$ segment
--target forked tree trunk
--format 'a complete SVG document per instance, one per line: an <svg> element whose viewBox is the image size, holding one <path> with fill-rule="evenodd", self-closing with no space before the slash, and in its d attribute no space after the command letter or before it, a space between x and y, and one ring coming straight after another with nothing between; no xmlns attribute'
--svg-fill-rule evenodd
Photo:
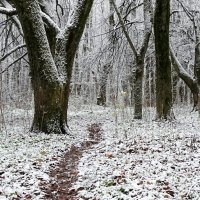
<svg viewBox="0 0 200 200"><path fill-rule="evenodd" d="M157 119L170 119L172 116L172 91L171 70L171 66L169 56L169 30L170 8L170 0L156 0L155 16L154 21L155 44L156 60L156 103L157 115Z"/></svg>
<svg viewBox="0 0 200 200"><path fill-rule="evenodd" d="M152 8L152 2L149 0L144 0L144 10L143 8L144 16L144 34L143 41L139 54L135 55L136 65L136 69L134 83L134 97L135 101L134 118L137 119L142 119L143 113L143 86L144 68L144 64L145 56L150 38L152 29L152 17L153 13Z"/></svg>
<svg viewBox="0 0 200 200"><path fill-rule="evenodd" d="M86 21L92 6L93 0L79 0L75 11L69 23L70 25L66 27L64 31L57 35L57 41L54 46L54 39L52 34L50 37L48 30L46 32L41 15L41 11L37 0L13 0L15 4L23 30L27 48L29 59L31 80L34 93L34 118L32 127L32 131L38 132L53 133L57 134L62 133L68 133L67 116L68 103L70 90L70 83L74 58L79 42L83 32ZM55 50L55 56L54 53L54 48Z"/></svg>

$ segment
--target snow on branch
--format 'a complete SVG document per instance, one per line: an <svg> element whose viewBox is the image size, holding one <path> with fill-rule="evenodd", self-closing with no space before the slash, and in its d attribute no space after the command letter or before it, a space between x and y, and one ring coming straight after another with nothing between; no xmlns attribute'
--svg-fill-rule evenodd
<svg viewBox="0 0 200 200"><path fill-rule="evenodd" d="M60 28L58 26L48 15L43 12L40 12L41 15L45 23L46 23L50 26L55 29L56 33L59 33L60 32ZM12 8L14 9L10 8L0 7L0 13L3 14L7 15L8 16L12 16L17 14L17 13L16 9Z"/></svg>
<svg viewBox="0 0 200 200"><path fill-rule="evenodd" d="M20 44L22 45L19 45L14 48L8 52L2 57L0 58L0 62L2 62L4 60L10 55L19 49L23 48L27 45L24 44Z"/></svg>
<svg viewBox="0 0 200 200"><path fill-rule="evenodd" d="M13 16L17 14L17 12L15 8L13 8L13 7L9 2L5 0L1 0L1 5L4 7L0 7L0 10L3 12L0 12L1 13L11 17L11 19L17 28L21 36L23 36L23 32L20 21L19 20L17 16Z"/></svg>
<svg viewBox="0 0 200 200"><path fill-rule="evenodd" d="M191 75L185 70L178 60L174 52L174 51L170 45L170 54L172 62L173 65L175 70L180 77L181 78L185 81L187 85L193 84L195 81Z"/></svg>
<svg viewBox="0 0 200 200"><path fill-rule="evenodd" d="M3 7L0 7L0 13L3 14L10 16L16 15L17 13L16 9L11 9Z"/></svg>
<svg viewBox="0 0 200 200"><path fill-rule="evenodd" d="M93 3L93 0L78 0L76 4L75 9L70 12L69 18L67 22L67 26L65 28L65 32L68 32L68 29L75 28L78 30L77 28L78 28L77 26L79 25L81 20L87 16L87 10L91 8Z"/></svg>
<svg viewBox="0 0 200 200"><path fill-rule="evenodd" d="M54 29L55 29L55 30L57 34L61 31L57 24L51 19L48 15L41 11L40 13L44 22L48 24L48 25Z"/></svg>

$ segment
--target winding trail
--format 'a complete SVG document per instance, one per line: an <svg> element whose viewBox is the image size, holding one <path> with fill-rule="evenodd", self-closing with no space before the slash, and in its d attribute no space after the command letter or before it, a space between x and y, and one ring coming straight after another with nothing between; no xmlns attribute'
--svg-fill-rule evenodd
<svg viewBox="0 0 200 200"><path fill-rule="evenodd" d="M88 139L81 143L80 147L75 146L71 146L70 150L66 152L64 158L59 161L55 168L52 168L49 174L50 178L55 181L53 182L41 182L40 186L42 191L45 193L45 199L58 200L77 200L77 192L79 192L71 188L78 178L78 172L77 167L79 163L79 161L81 157L84 152L93 148L93 146L101 142L102 140L102 132L103 134L102 125L99 123L95 123L90 125L89 125L87 129L89 133L89 137Z"/></svg>

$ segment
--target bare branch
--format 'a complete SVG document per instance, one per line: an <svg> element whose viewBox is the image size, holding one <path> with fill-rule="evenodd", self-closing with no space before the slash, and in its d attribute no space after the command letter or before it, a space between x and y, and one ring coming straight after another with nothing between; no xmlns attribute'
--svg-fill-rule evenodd
<svg viewBox="0 0 200 200"><path fill-rule="evenodd" d="M27 52L23 54L23 55L16 59L3 70L0 72L0 74L2 74L9 69L9 68L20 60L24 58L27 54Z"/></svg>
<svg viewBox="0 0 200 200"><path fill-rule="evenodd" d="M42 17L44 21L45 22L50 26L55 29L56 33L59 33L60 32L60 28L58 26L48 15L43 12L41 12ZM9 8L6 7L0 7L0 13L3 14L7 15L8 16L12 16L17 14L17 13L16 9L12 8L11 9L10 6L8 6L9 5L7 4L4 6L8 5L7 6L10 7ZM20 22L17 22L17 24L20 24Z"/></svg>
<svg viewBox="0 0 200 200"><path fill-rule="evenodd" d="M198 102L198 95L199 91L197 83L193 78L183 67L178 60L171 46L170 47L170 53L172 64L175 70L178 75L185 83L190 89L193 95L194 103L194 109L197 106Z"/></svg>
<svg viewBox="0 0 200 200"><path fill-rule="evenodd" d="M19 49L23 48L27 45L24 44L20 44L22 45L19 45L14 48L8 52L2 57L0 58L0 62L2 62L4 60L10 55Z"/></svg>
<svg viewBox="0 0 200 200"><path fill-rule="evenodd" d="M173 65L175 70L180 77L181 78L183 79L185 83L189 86L190 84L190 87L194 84L195 80L193 78L183 67L178 60L171 46L170 47L170 54L172 62Z"/></svg>
<svg viewBox="0 0 200 200"><path fill-rule="evenodd" d="M122 18L126 19L130 13L138 8L144 4L142 3L141 3L137 5L130 9L129 9L134 2L133 2L131 3L130 3L126 10L126 15Z"/></svg>
<svg viewBox="0 0 200 200"><path fill-rule="evenodd" d="M190 20L194 23L194 17L183 4L180 0L177 0L183 9L186 14Z"/></svg>
<svg viewBox="0 0 200 200"><path fill-rule="evenodd" d="M133 52L135 57L139 56L138 55L137 51L129 35L127 31L121 15L116 5L114 0L112 0L113 5L119 19L119 21L122 27L122 29L127 40Z"/></svg>
<svg viewBox="0 0 200 200"><path fill-rule="evenodd" d="M56 12L59 22L59 24L61 24L61 20L59 14L58 8L60 8L62 16L63 14L64 16L64 11L62 6L59 4L58 0L56 0Z"/></svg>
<svg viewBox="0 0 200 200"><path fill-rule="evenodd" d="M19 20L17 16L10 15L11 19L14 23L16 27L17 27L19 32L21 36L23 36L23 32L20 21ZM11 10L13 10L14 13L15 8L13 8L13 7L9 2L5 0L1 0L2 7L3 5L6 9ZM15 15L18 13L15 11L16 12Z"/></svg>

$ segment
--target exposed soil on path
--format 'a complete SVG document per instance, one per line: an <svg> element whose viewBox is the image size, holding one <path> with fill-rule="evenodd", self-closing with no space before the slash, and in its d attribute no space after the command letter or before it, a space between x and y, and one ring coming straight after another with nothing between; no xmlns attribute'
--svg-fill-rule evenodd
<svg viewBox="0 0 200 200"><path fill-rule="evenodd" d="M92 146L99 143L102 139L102 133L101 124L96 124L96 123L88 126L89 135L89 139L86 141L82 142L80 147L75 146L71 146L70 150L66 152L64 157L61 161L60 159L59 163L50 171L49 176L54 180L56 180L52 183L46 182L41 182L40 186L42 190L45 194L45 199L58 200L78 200L77 195L77 191L71 188L78 178L78 172L77 167L80 159L83 153L88 150L92 148Z"/></svg>

